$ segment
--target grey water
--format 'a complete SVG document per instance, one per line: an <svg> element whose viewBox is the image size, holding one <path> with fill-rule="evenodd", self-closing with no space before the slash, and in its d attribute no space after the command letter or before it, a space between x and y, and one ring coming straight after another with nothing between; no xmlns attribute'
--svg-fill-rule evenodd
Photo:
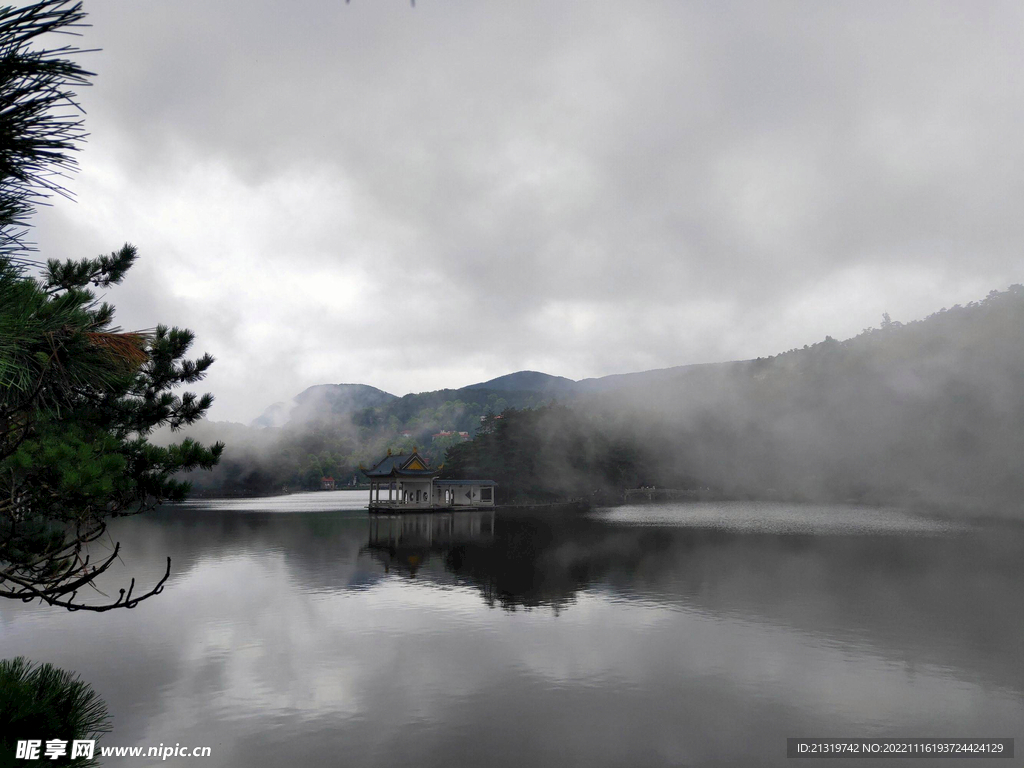
<svg viewBox="0 0 1024 768"><path fill-rule="evenodd" d="M770 503L669 503L599 509L583 514L481 512L368 517L361 492L324 492L263 499L194 502L115 522L111 539L122 543L123 563L99 585L109 594L135 575L142 587L158 579L170 555L173 573L163 593L130 611L90 614L12 603L0 604L0 652L74 669L101 694L114 718L104 746L209 745L210 758L108 759L107 765L278 766L452 766L787 765L786 737L1013 737L1020 760L1024 734L1024 526L1006 523L953 522L891 509ZM830 759L824 765L867 765L887 762ZM931 760L945 766L978 761Z"/></svg>

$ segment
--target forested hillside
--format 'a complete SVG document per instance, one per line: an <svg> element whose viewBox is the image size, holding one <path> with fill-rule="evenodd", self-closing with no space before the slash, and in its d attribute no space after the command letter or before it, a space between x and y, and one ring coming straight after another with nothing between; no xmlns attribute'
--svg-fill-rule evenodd
<svg viewBox="0 0 1024 768"><path fill-rule="evenodd" d="M575 400L571 407L551 407L529 412L508 412L474 441L451 449L445 470L452 476L482 475L499 481L506 499L554 498L647 485L704 490L730 497L834 499L879 502L891 500L1004 509L1020 507L1024 482L1024 289L1019 284L978 302L941 311L921 321L902 324L884 317L882 325L843 342L828 338L813 346L743 363L682 369L675 375L634 379L630 386Z"/></svg>
<svg viewBox="0 0 1024 768"><path fill-rule="evenodd" d="M332 476L339 485L362 481L359 464L370 465L390 448L398 452L410 451L414 446L436 463L442 462L446 449L476 433L483 417L512 408L533 408L551 402L553 396L545 393L469 388L429 392L398 397L365 385L320 385L301 392L292 403L272 406L252 425L204 421L189 428L187 435L198 439L221 440L227 445L219 467L192 478L197 492L260 493L319 488L321 477ZM170 434L157 437L169 441Z"/></svg>
<svg viewBox="0 0 1024 768"><path fill-rule="evenodd" d="M493 390L482 385L396 397L367 386L339 385L312 388L295 399L285 426L271 428L203 422L188 434L203 440L224 440L228 446L217 470L196 478L199 491L264 492L318 487L321 476L333 476L339 484L362 480L358 464L368 465L389 449L403 453L415 445L450 476L480 475L499 481L501 499L553 499L648 485L705 491L729 497L915 501L986 506L1016 504L1024 489L1024 287L1014 286L978 302L943 310L923 320L903 324L884 317L881 325L844 342L832 339L767 358L723 364L691 366L576 382L524 371L495 381L502 387L514 382L538 385L539 391Z"/></svg>

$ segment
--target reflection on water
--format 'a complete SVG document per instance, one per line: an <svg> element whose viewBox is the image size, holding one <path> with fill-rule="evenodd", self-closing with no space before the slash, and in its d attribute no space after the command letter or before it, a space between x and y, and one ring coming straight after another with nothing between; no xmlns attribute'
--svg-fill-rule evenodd
<svg viewBox="0 0 1024 768"><path fill-rule="evenodd" d="M157 577L168 553L175 563L165 594L130 611L85 616L14 604L0 606L0 639L5 657L20 654L77 670L103 695L115 719L109 745L173 743L211 745L208 766L385 765L408 761L420 765L786 765L785 737L799 735L1024 737L1024 608L1020 527L953 526L885 511L776 505L669 504L596 511L589 515L510 515L500 512L368 517L362 493L338 492L295 497L193 504L117 523L127 562L105 585L128 574Z"/></svg>
<svg viewBox="0 0 1024 768"><path fill-rule="evenodd" d="M485 512L454 511L450 512L399 514L374 514L369 517L369 541L366 548L372 556L383 564L386 573L395 568L414 576L421 565L427 562L431 555L440 555L443 559L457 546L475 541L493 540L496 511Z"/></svg>
<svg viewBox="0 0 1024 768"><path fill-rule="evenodd" d="M315 491L275 496L248 498L199 499L187 501L181 506L187 509L195 509L222 512L270 512L274 513L295 512L326 512L344 510L366 509L369 495L365 492L351 491Z"/></svg>
<svg viewBox="0 0 1024 768"><path fill-rule="evenodd" d="M663 526L694 528L712 528L763 533L869 534L891 533L909 535L935 535L966 530L966 524L948 520L930 519L893 508L830 504L796 505L779 502L733 502L690 504L663 504L629 505L598 510L592 516L603 521L622 525Z"/></svg>

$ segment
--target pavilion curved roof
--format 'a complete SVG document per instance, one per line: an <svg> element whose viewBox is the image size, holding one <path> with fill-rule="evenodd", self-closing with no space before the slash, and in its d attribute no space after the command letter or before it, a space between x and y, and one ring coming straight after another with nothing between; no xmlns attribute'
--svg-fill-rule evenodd
<svg viewBox="0 0 1024 768"><path fill-rule="evenodd" d="M429 478L437 475L438 471L429 467L424 459L415 450L410 454L388 455L379 461L371 468L363 470L364 475L371 478L390 477L410 477Z"/></svg>

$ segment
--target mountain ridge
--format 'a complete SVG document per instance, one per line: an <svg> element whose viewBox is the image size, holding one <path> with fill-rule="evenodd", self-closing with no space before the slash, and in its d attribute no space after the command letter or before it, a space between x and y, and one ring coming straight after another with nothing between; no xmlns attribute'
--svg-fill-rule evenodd
<svg viewBox="0 0 1024 768"><path fill-rule="evenodd" d="M521 370L494 378L487 381L466 386L460 389L486 389L498 391L573 392L578 382L569 378L531 370Z"/></svg>
<svg viewBox="0 0 1024 768"><path fill-rule="evenodd" d="M316 488L323 475L358 482L358 466L391 451L419 449L434 462L498 480L512 495L570 497L604 487L611 492L639 485L712 490L729 497L850 500L980 504L1024 498L1024 440L1019 425L1024 424L1024 286L1018 286L902 324L884 315L882 325L845 340L832 339L758 359L682 366L575 381L535 371L520 371L465 387L397 397L367 385L329 385L310 388L276 410L311 420L271 431L206 422L194 425L195 439L223 439L229 446L212 475L190 478L200 488L263 493L280 488ZM489 417L503 412L507 419L496 424Z"/></svg>
<svg viewBox="0 0 1024 768"><path fill-rule="evenodd" d="M369 407L375 407L399 401L426 399L435 396L457 396L461 393L492 393L516 395L533 394L549 397L574 397L587 394L610 392L620 387L635 385L646 382L654 383L684 375L695 370L738 365L749 361L730 361L726 362L698 363L588 378L578 380L534 370L520 370L485 381L454 388L443 388L398 396L367 384L319 384L309 386L290 401L271 404L250 425L260 427L280 427L288 424L307 423L317 420L317 413L328 416L350 413Z"/></svg>
<svg viewBox="0 0 1024 768"><path fill-rule="evenodd" d="M251 422L252 426L261 427L279 427L288 424L301 424L310 423L325 415L341 415L351 413L369 407L376 407L398 399L397 396L369 385L350 383L312 385L296 395L290 402L278 402L267 407L262 414Z"/></svg>

